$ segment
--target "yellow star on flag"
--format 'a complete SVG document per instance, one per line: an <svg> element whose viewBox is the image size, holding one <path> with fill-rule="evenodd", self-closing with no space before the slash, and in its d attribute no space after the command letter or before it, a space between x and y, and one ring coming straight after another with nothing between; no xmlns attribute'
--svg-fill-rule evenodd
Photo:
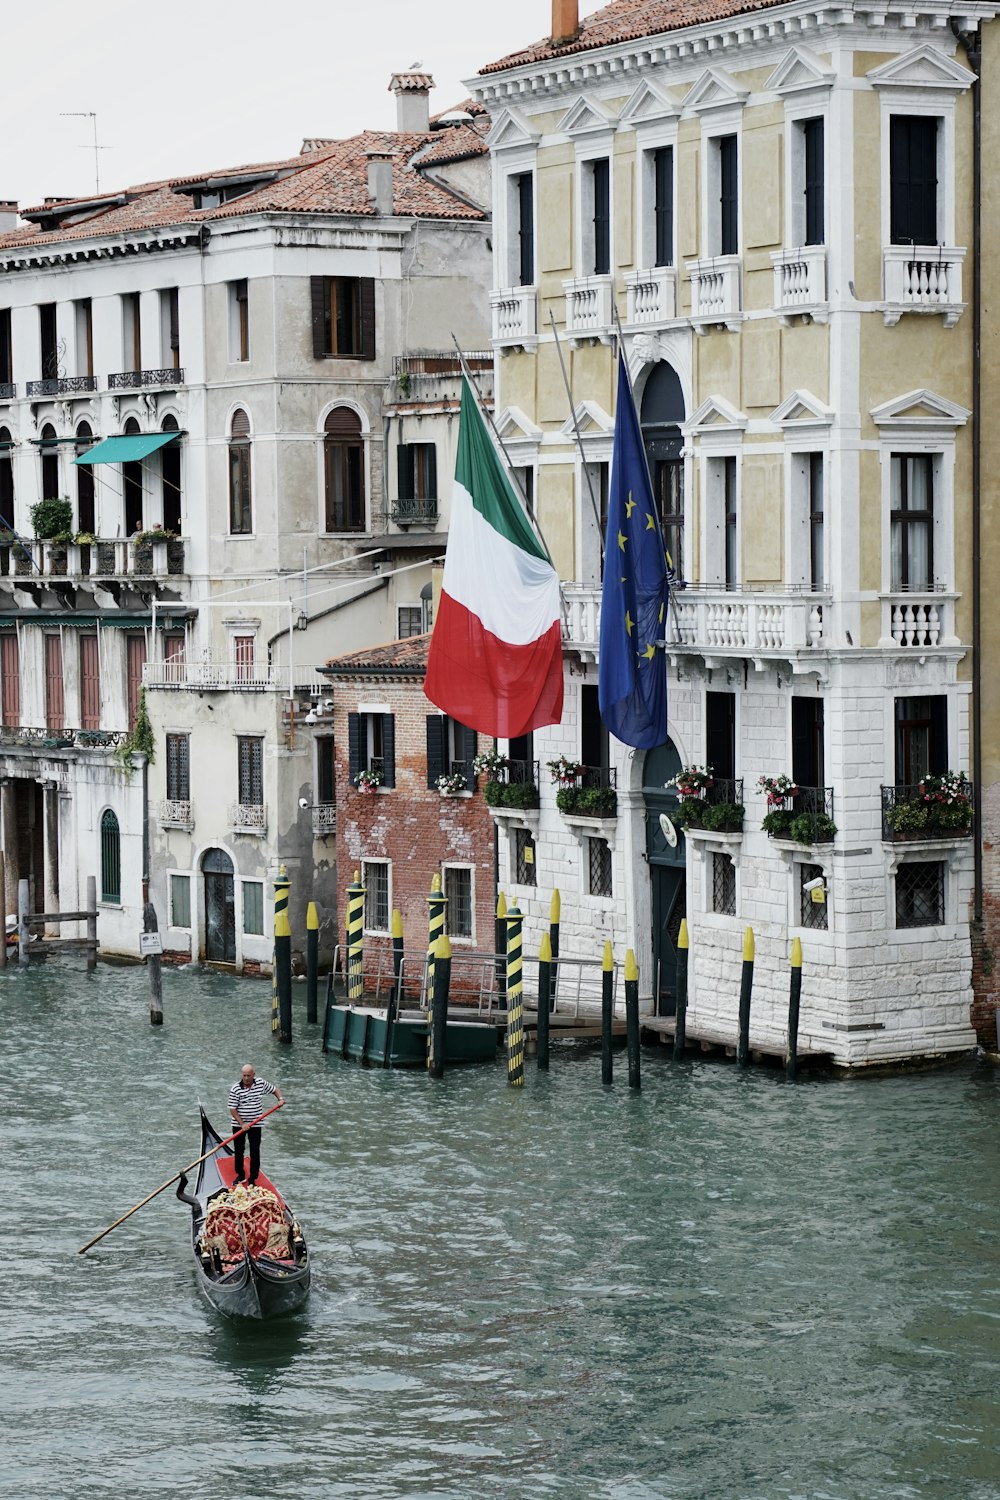
<svg viewBox="0 0 1000 1500"><path fill-rule="evenodd" d="M627 538L623 533L619 531L618 536L618 543L620 550L624 551Z"/></svg>
<svg viewBox="0 0 1000 1500"><path fill-rule="evenodd" d="M630 518L632 512L635 507L636 502L633 500L631 491L629 494L625 508L627 518Z"/></svg>
<svg viewBox="0 0 1000 1500"><path fill-rule="evenodd" d="M646 660L652 660L655 655L655 646L650 642L642 654Z"/></svg>
<svg viewBox="0 0 1000 1500"><path fill-rule="evenodd" d="M655 529L656 525L655 517L652 514L647 512L647 521L646 530Z"/></svg>
<svg viewBox="0 0 1000 1500"><path fill-rule="evenodd" d="M628 611L626 611L625 618L627 633L630 635L632 631L634 622L632 620Z"/></svg>

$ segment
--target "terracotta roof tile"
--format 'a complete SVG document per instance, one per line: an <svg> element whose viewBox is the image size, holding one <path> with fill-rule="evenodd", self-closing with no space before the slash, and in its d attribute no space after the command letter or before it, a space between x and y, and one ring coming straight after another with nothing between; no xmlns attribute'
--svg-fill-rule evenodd
<svg viewBox="0 0 1000 1500"><path fill-rule="evenodd" d="M481 69L481 76L546 60L563 58L583 51L647 37L687 27L772 8L788 0L612 0L611 4L583 19L577 37L558 47L554 47L550 36Z"/></svg>
<svg viewBox="0 0 1000 1500"><path fill-rule="evenodd" d="M433 78L429 73L417 71L393 73L387 90L392 93L409 92L428 93L435 87Z"/></svg>
<svg viewBox="0 0 1000 1500"><path fill-rule="evenodd" d="M386 674L422 676L426 670L430 632L344 654L330 659L322 670L324 674L334 677L341 675L349 677Z"/></svg>
<svg viewBox="0 0 1000 1500"><path fill-rule="evenodd" d="M473 124L452 126L435 131L430 145L416 159L415 165L420 168L468 159L489 154L484 137L489 125L488 116L483 116Z"/></svg>

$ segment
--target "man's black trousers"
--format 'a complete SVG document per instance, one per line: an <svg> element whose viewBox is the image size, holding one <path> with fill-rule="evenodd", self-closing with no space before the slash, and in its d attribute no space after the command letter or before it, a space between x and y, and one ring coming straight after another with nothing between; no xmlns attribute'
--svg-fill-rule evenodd
<svg viewBox="0 0 1000 1500"><path fill-rule="evenodd" d="M256 1182L260 1169L260 1158L261 1126L239 1132L233 1143L235 1156L235 1175L237 1180L243 1179L244 1171L245 1144L249 1141L249 1182Z"/></svg>

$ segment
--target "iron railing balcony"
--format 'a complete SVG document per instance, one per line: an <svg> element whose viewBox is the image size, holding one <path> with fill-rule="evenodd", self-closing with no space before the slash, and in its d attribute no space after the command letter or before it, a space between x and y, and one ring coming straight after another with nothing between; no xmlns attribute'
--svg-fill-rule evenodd
<svg viewBox="0 0 1000 1500"><path fill-rule="evenodd" d="M148 388L170 388L185 384L183 368L165 367L157 369L146 369L113 373L108 375L108 390L124 390Z"/></svg>
<svg viewBox="0 0 1000 1500"><path fill-rule="evenodd" d="M97 378L92 375L79 375L72 377L51 377L26 383L26 394L28 398L95 392L97 388Z"/></svg>
<svg viewBox="0 0 1000 1500"><path fill-rule="evenodd" d="M190 829L193 825L193 820L190 800L163 800L159 806L159 822L161 827L172 827Z"/></svg>
<svg viewBox="0 0 1000 1500"><path fill-rule="evenodd" d="M229 824L232 832L263 836L267 831L267 806L262 803L238 803L229 808Z"/></svg>
<svg viewBox="0 0 1000 1500"><path fill-rule="evenodd" d="M784 826L768 828L770 838L789 839L805 844L832 843L836 831L833 822L834 792L832 787L817 787L799 786L794 796L787 796L780 801L769 801L768 814L786 814L788 819L774 820Z"/></svg>
<svg viewBox="0 0 1000 1500"><path fill-rule="evenodd" d="M556 799L558 810L565 814L609 818L617 815L617 770L613 767L590 766L578 764L574 775L559 778Z"/></svg>
<svg viewBox="0 0 1000 1500"><path fill-rule="evenodd" d="M11 383L0 383L0 401L14 400L16 397L16 385Z"/></svg>
<svg viewBox="0 0 1000 1500"><path fill-rule="evenodd" d="M438 522L439 504L437 497L401 497L395 501L389 516L393 523L403 528L407 528L412 524L434 526Z"/></svg>
<svg viewBox="0 0 1000 1500"><path fill-rule="evenodd" d="M935 793L926 790L926 783L885 785L881 786L882 822L882 839L887 842L965 838L972 835L974 806L972 783L963 783L968 790L948 800L939 799Z"/></svg>
<svg viewBox="0 0 1000 1500"><path fill-rule="evenodd" d="M322 838L336 833L337 817L337 811L335 803L315 805L312 810L312 829L314 838Z"/></svg>

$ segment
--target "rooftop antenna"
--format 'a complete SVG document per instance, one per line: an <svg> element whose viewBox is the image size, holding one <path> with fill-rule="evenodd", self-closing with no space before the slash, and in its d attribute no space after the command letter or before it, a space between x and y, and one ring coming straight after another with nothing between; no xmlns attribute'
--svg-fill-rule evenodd
<svg viewBox="0 0 1000 1500"><path fill-rule="evenodd" d="M93 149L95 160L95 192L99 194L100 190L99 171L99 152L107 147L100 146L98 142L97 123L97 113L93 111L75 111L73 112L60 112L61 117L68 117L89 118L93 123L93 146L77 149Z"/></svg>

